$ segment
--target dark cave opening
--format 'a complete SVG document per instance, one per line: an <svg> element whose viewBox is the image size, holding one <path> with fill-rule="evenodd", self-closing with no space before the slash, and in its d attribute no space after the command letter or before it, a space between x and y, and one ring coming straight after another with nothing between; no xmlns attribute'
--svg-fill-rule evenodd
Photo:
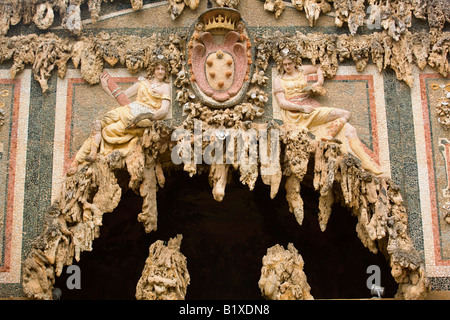
<svg viewBox="0 0 450 320"><path fill-rule="evenodd" d="M305 215L302 227L297 223L287 204L283 180L276 198L270 199L270 190L259 178L253 191L240 183L237 173L233 173L233 178L227 186L224 200L219 203L213 199L207 175L197 175L191 178L185 172L175 171L167 175L165 187L158 190L158 230L149 234L145 233L143 226L137 219L143 200L131 190L124 192L119 206L112 212L104 215L99 237L93 243L93 252L82 252L80 262L73 262L81 268L81 289L68 289L65 282L69 276L64 268L62 275L56 279L55 287L62 289L61 299L119 299L130 300L135 299L135 288L144 267L150 245L157 240L168 240L178 234L184 235L180 251L186 256L191 281L187 289L186 300L263 299L258 284L263 258L268 248L278 243L286 248L291 241L305 260L304 270L311 288L311 293L315 299L335 299L370 298L371 294L365 283L369 275L366 269L372 264L381 268L381 284L385 289L384 297L393 297L398 287L391 275L388 263L382 253L374 254L362 245L355 231L356 220L347 209L335 204L325 232L320 231L317 217L318 207L318 193L302 184L302 193Z"/></svg>

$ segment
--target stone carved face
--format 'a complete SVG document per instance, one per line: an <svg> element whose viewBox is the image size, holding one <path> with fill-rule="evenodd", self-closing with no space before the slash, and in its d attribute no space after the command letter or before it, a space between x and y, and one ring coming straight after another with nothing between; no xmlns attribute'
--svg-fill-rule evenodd
<svg viewBox="0 0 450 320"><path fill-rule="evenodd" d="M154 74L154 78L159 81L164 81L166 73L166 68L163 64L159 64L155 67Z"/></svg>
<svg viewBox="0 0 450 320"><path fill-rule="evenodd" d="M291 58L287 57L288 58L284 58L282 62L283 64L283 68L284 72L288 74L292 74L295 71L296 67L294 62Z"/></svg>
<svg viewBox="0 0 450 320"><path fill-rule="evenodd" d="M161 82L166 82L167 84L170 80L170 65L164 60L159 60L154 62L153 62L149 68L148 69L147 78L150 79L154 79Z"/></svg>

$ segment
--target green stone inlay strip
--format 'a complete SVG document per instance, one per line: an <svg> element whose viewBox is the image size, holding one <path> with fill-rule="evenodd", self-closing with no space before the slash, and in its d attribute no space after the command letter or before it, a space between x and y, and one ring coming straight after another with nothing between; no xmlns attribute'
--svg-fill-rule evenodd
<svg viewBox="0 0 450 320"><path fill-rule="evenodd" d="M415 143L415 137L410 88L405 84L397 80L395 73L391 70L385 70L384 75L386 97L385 95L387 120L392 179L400 186L405 203L409 213L408 220L410 236L417 250L423 254L424 245L423 240L422 220L420 212L420 199L416 150Z"/></svg>
<svg viewBox="0 0 450 320"><path fill-rule="evenodd" d="M43 227L43 214L50 204L51 194L53 148L54 128L55 124L54 120L56 99L55 89L56 83L56 74L53 74L49 80L49 91L44 95L38 82L34 80L31 81L30 114L29 118L28 137L26 169L26 176L23 224L25 233L23 252L25 258L29 250L31 241L40 234Z"/></svg>

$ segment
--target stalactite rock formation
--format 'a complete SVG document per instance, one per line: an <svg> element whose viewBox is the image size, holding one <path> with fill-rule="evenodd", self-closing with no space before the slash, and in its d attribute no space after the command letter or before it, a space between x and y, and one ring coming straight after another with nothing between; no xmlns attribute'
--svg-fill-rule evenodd
<svg viewBox="0 0 450 320"><path fill-rule="evenodd" d="M407 213L399 189L389 178L377 177L361 168L360 161L351 154L343 153L339 144L313 140L306 131L287 125L275 127L280 130L279 141L284 153L276 153L274 169L279 167L263 178L260 161L248 171L247 167L241 168L241 163L214 163L209 166L209 180L211 184L213 198L220 202L226 195L226 187L230 173L235 170L241 174L241 181L251 189L259 175L271 186L270 196L275 197L281 182L281 175L285 179L286 199L300 226L303 219L303 201L301 197L301 186L305 179L309 163L313 164L312 185L319 194L319 209L318 222L323 232L326 228L333 204L339 202L357 218L356 232L362 243L372 252L382 251L387 256L392 269L392 275L399 285L397 297L407 299L424 299L429 289L429 283L424 271L424 263L409 237L407 226ZM92 250L94 239L99 236L102 216L115 208L120 200L121 190L113 173L117 170L127 170L130 176L129 187L143 197L142 213L136 218L144 224L147 233L157 229L157 209L156 196L158 188L164 186L164 170L161 164L164 157L171 153L177 142L170 139L172 130L161 122L153 122L136 144L135 149L124 158L114 152L105 157L101 156L94 163L83 165L75 175L66 177L60 196L49 209L46 215L48 221L43 233L38 237L23 266L24 291L29 298L50 299L52 285L64 266L72 264L74 259L78 261L82 252ZM252 128L261 129L262 123L244 127L249 133ZM263 140L256 136L256 147L260 148ZM289 298L297 298L298 293L289 293ZM202 144L202 152L210 145ZM275 128L273 124L264 124L270 128ZM188 143L193 147L194 140ZM194 170L192 174L201 173Z"/></svg>
<svg viewBox="0 0 450 320"><path fill-rule="evenodd" d="M186 70L187 58L185 53L186 35L181 32L165 35L135 36L102 33L74 38L62 38L52 34L0 37L0 63L12 60L10 71L12 79L29 64L44 93L47 89L51 73L56 67L59 77L64 78L70 58L88 84L96 84L105 66L124 65L131 74L150 69L152 58L161 55L168 59L175 89L175 101L183 112L184 121L175 128L163 121L151 121L128 155L124 158L117 152L99 156L94 162L83 164L74 175L65 177L61 193L47 211L44 231L36 240L23 266L23 289L28 298L50 299L55 278L61 274L62 268L81 258L82 252L92 250L94 241L100 234L103 214L112 212L119 203L122 191L115 175L117 171L126 170L130 178L128 187L143 198L142 211L136 216L148 233L158 229L157 190L164 187L166 168L183 170L191 176L207 171L214 200L223 201L232 171L238 172L241 181L252 191L259 176L270 189L270 197L275 198L281 185L286 189L286 200L299 225L303 223L304 215L301 185L309 182L319 195L318 223L322 231L326 230L334 202L339 202L357 218L356 232L364 246L374 253L381 251L388 257L394 279L399 285L397 297L405 299L423 299L430 288L426 277L424 263L409 237L407 213L398 187L388 177L377 177L363 169L359 160L336 144L315 140L306 130L286 124L260 121L270 94L265 89L269 81L269 60L275 61L274 68L281 70L284 49L298 53L298 60L308 59L314 64L320 63L325 76L330 78L336 75L340 63L348 59L353 61L358 71L363 71L371 61L381 71L389 67L395 71L397 78L413 86L412 68L415 63L421 70L428 65L445 77L449 71L448 57L450 36L438 28L425 32L411 32L407 28L411 10L419 19L428 14L428 20L434 13L424 8L442 8L442 0L405 2L403 6L398 1L391 3L400 19L392 14L382 21L387 24L384 31L352 36L361 25L363 1L334 0L333 4L338 24L347 22L352 34L296 33L288 36L279 32L255 38L254 70L248 92L240 103L230 108L212 109L200 102L190 88ZM225 154L220 161L199 165L191 154L191 158L178 166L167 160L176 147L198 149L204 154L221 141L221 133L240 132L241 150L248 154L254 149L258 154L256 162L246 162L236 158L228 159ZM33 17L42 17L43 28L50 23L52 6L45 6L42 0L37 7L11 0L14 10L5 14L5 4L0 4L0 21L17 22L20 17L29 23ZM72 32L82 32L76 25L82 0L58 1L60 12L66 12L63 21ZM264 291L268 297L296 299L309 295L287 285L279 289L273 274ZM312 26L319 19L318 12L326 12L333 1L299 1L293 4L306 10ZM167 283L179 288L169 293L157 284L141 297L184 298L185 290L170 279ZM193 133L196 125L201 124L201 137L185 136L175 141L171 139L172 133L179 128ZM185 6L196 7L199 3L172 0L169 7L175 19ZM264 4L278 16L283 12L284 2L268 0ZM379 2L372 1L374 14L388 9ZM205 141L201 138L208 131L215 133L216 138ZM169 250L166 246L157 244L151 250ZM91 0L95 12L99 12L99 1ZM443 19L436 16L432 23L441 26ZM140 9L142 1L132 1L133 8ZM262 135L273 130L280 135L273 141L273 134ZM238 138L227 146L237 149ZM286 250L296 257L293 246ZM6 33L8 28L2 25L1 32ZM70 18L75 24L69 25Z"/></svg>
<svg viewBox="0 0 450 320"><path fill-rule="evenodd" d="M345 35L332 35L320 33L305 34L298 32L292 35L277 33L271 36L265 36L257 39L255 61L257 69L252 78L253 87L249 89L247 100L256 108L260 108L268 98L266 93L262 89L267 83L266 70L270 59L280 63L282 49L286 48L299 53L299 57L309 59L313 64L320 63L325 76L330 78L336 75L340 62L351 59L360 73L372 61L380 71L390 68L394 70L398 79L412 86L412 70L414 63L421 69L428 65L445 77L449 74L448 56L450 44L450 37L447 32L434 31L429 35L423 31L414 33L407 31L395 42L386 31L364 35L351 36ZM176 101L181 104L196 103L195 96L189 88L183 63L184 59L183 46L186 40L184 35L176 33L163 38L155 34L148 37L132 36L122 36L102 32L94 36L82 37L76 39L62 38L50 33L38 36L34 34L24 36L0 37L0 63L13 60L10 72L13 78L28 65L31 65L34 77L41 85L43 93L48 90L47 82L56 67L59 78L64 78L67 68L66 64L71 59L76 69L80 68L83 79L90 84L99 84L99 76L107 65L114 66L118 64L124 65L131 74L148 69L152 54L162 48L158 44L165 43L162 50L165 56L171 57L172 74L176 76L174 82L177 87Z"/></svg>
<svg viewBox="0 0 450 320"><path fill-rule="evenodd" d="M319 221L320 229L324 231L331 213L331 208L335 201L339 201L351 210L358 220L356 231L363 244L375 254L380 250L391 257L390 262L394 279L399 283L398 297L409 299L424 299L429 289L429 282L424 273L424 265L413 245L407 230L407 213L398 187L388 178L376 177L370 173L363 170L360 165L359 160L350 154L343 154L337 145L314 141L311 151L314 155L314 169L313 186L319 193ZM297 175L291 175L287 180L286 185L287 201L300 224L302 219L302 202L298 195L300 180ZM298 157L290 156L294 159L303 157L303 151L299 151ZM336 185L341 186L337 190Z"/></svg>
<svg viewBox="0 0 450 320"><path fill-rule="evenodd" d="M267 249L267 253L262 259L262 263L261 276L258 285L264 297L271 300L312 300L314 299L310 292L311 288L307 281L307 276L303 270L304 262L302 257L292 243L289 243L287 249L278 244Z"/></svg>
<svg viewBox="0 0 450 320"><path fill-rule="evenodd" d="M152 244L149 249L149 255L147 259L141 276L136 287L136 300L184 300L187 292L187 288L190 282L190 276L187 267L187 258L180 252L181 242L183 237L180 233L175 238L171 238L166 245L163 241L159 240Z"/></svg>
<svg viewBox="0 0 450 320"><path fill-rule="evenodd" d="M299 11L304 13L311 26L314 26L320 15L330 13L335 16L335 25L339 27L346 25L353 36L366 23L371 27L384 28L395 41L410 28L413 16L422 20L427 20L430 28L440 30L444 28L445 23L450 22L450 10L446 0L401 0L389 1L371 0L367 1L361 0L291 0L292 5ZM102 0L29 0L25 1L13 0L3 0L0 6L0 35L6 35L10 27L18 24L21 20L25 24L35 23L39 28L45 30L53 26L55 12L59 13L62 19L62 26L74 35L80 35L82 30L81 13L82 4L87 3L92 23L96 23L101 13ZM200 0L168 0L168 15L175 20L180 16L186 7L196 11ZM263 5L265 10L275 13L276 19L282 14L286 6L282 0L265 0ZM237 8L239 0L218 0L217 4L222 7ZM143 7L143 0L130 0L131 8L136 11ZM366 13L370 14L366 22L365 18Z"/></svg>
<svg viewBox="0 0 450 320"><path fill-rule="evenodd" d="M278 18L283 12L285 8L285 5L283 1L281 0L266 0L264 4L264 9L270 12L274 12L276 18Z"/></svg>
<svg viewBox="0 0 450 320"><path fill-rule="evenodd" d="M79 261L81 252L93 250L93 240L100 235L100 228L103 214L110 212L118 205L121 197L121 189L117 183L117 180L105 157L100 157L93 165L84 167L74 175L66 178L63 184L61 193L49 209L45 216L46 224L43 232L34 242L28 258L23 262L23 290L28 297L38 299L52 299L52 291L55 278L60 275L64 266L73 264L73 259Z"/></svg>

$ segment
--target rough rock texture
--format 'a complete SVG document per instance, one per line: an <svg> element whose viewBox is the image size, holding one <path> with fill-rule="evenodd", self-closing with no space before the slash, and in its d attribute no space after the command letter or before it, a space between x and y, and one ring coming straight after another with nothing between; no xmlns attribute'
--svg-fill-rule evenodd
<svg viewBox="0 0 450 320"><path fill-rule="evenodd" d="M267 249L267 254L263 257L262 262L261 276L258 284L262 294L266 298L272 300L312 300L314 299L310 292L311 288L307 281L307 277L303 270L304 262L302 257L292 243L289 243L287 250L278 244L272 247Z"/></svg>
<svg viewBox="0 0 450 320"><path fill-rule="evenodd" d="M330 4L327 0L290 0L296 9L300 11L304 10L311 27L315 24L321 13L328 13L332 8Z"/></svg>
<svg viewBox="0 0 450 320"><path fill-rule="evenodd" d="M371 27L381 27L388 31L391 37L396 39L408 29L411 25L413 14L417 19L428 20L430 28L441 30L446 22L450 22L450 8L446 0L399 0L391 1L371 0L367 1L361 0L290 0L297 10L304 12L312 27L321 14L332 13L335 17L335 24L340 27L347 24L351 34L355 35L358 29L366 23ZM75 35L80 35L82 30L81 17L82 4L86 3L93 23L97 22L101 13L101 4L108 0L29 0L25 1L15 0L3 0L0 6L0 35L6 35L11 25L16 25L22 20L24 24L34 23L41 29L47 29L53 26L55 12L61 16L63 27ZM169 0L168 13L172 19L179 18L186 6L195 11L200 0ZM282 0L265 0L264 9L275 14L276 19L280 16L286 7ZM238 0L218 0L217 4L222 7L229 7L236 8L239 2ZM138 10L142 8L143 0L129 0L133 10ZM366 22L365 20L366 13L370 13Z"/></svg>
<svg viewBox="0 0 450 320"><path fill-rule="evenodd" d="M1 90L0 93L0 131L4 125L5 115L6 117L5 105L4 98L5 98L9 96L9 91L7 90Z"/></svg>
<svg viewBox="0 0 450 320"><path fill-rule="evenodd" d="M365 25L370 29L379 28L384 28L395 41L411 27L413 14L416 18L423 20L428 20L430 28L442 30L446 22L450 22L450 10L448 4L445 0L396 0L392 1L370 0L291 0L293 6L299 11L304 11L311 27L315 25L321 14L331 13L335 18L335 25L341 27L347 25L351 35L356 35L359 28ZM277 19L285 8L283 1L270 0L266 0L264 4L264 9L270 12L274 12ZM367 13L370 15L365 19Z"/></svg>
<svg viewBox="0 0 450 320"><path fill-rule="evenodd" d="M281 70L282 56L282 50L288 50L298 56L297 63L301 63L301 58L308 58L313 64L320 63L326 77L333 77L336 73L340 62L352 59L358 71L362 72L370 61L376 65L380 72L389 67L395 71L398 79L406 82L411 87L413 83L412 68L415 63L422 70L427 64L445 77L449 72L448 55L450 43L450 37L447 32L432 32L430 36L425 32L412 33L407 30L398 41L394 41L386 31L369 34L356 36L325 34L319 33L305 34L298 32L292 35L277 32L273 35L268 35L258 39L256 61L258 67L264 71L267 67L268 62L272 57L278 64L278 69Z"/></svg>
<svg viewBox="0 0 450 320"><path fill-rule="evenodd" d="M16 25L22 20L26 25L32 22L40 29L44 30L53 26L55 12L57 12L61 17L63 27L75 35L79 35L82 29L81 20L81 8L85 8L82 4L86 3L93 23L97 22L101 12L101 3L107 0L28 0L24 1L20 0L3 0L0 6L0 18L1 24L0 31L0 35L5 35L8 31L11 25ZM131 5L134 10L139 10L143 4L143 0L130 0Z"/></svg>
<svg viewBox="0 0 450 320"><path fill-rule="evenodd" d="M53 23L54 18L54 14L53 9L50 3L46 2L48 3L42 3L36 6L36 12L34 16L33 17L33 21L38 28L41 29L48 29Z"/></svg>
<svg viewBox="0 0 450 320"><path fill-rule="evenodd" d="M113 172L108 163L108 159L104 157L99 157L96 162L89 166L84 167L73 176L66 178L63 184L61 194L48 210L45 216L46 224L44 231L34 242L31 251L23 265L23 290L28 297L38 299L52 299L52 288L55 281L55 277L60 275L64 266L73 264L73 259L79 261L81 252L86 251L91 251L93 240L100 235L100 228L103 214L113 211L120 201L122 191Z"/></svg>
<svg viewBox="0 0 450 320"><path fill-rule="evenodd" d="M119 186L114 171L119 170L127 170L130 176L129 187L143 197L142 211L137 218L144 226L147 233L157 229L157 215L156 194L158 187L164 187L164 176L159 162L155 160L159 153L167 150L170 137L167 128L162 128L159 123L153 123L146 130L140 141L135 145L135 149L124 160L118 152L112 152L106 158L99 155L95 162L81 167L75 175L66 177L61 189L61 194L54 202L46 214L46 225L42 234L35 240L32 248L23 266L23 282L24 292L28 297L38 299L51 299L55 277L60 275L64 266L73 264L73 259L79 261L81 252L93 250L93 240L100 235L100 228L103 214L113 211L119 203L122 191Z"/></svg>
<svg viewBox="0 0 450 320"><path fill-rule="evenodd" d="M442 95L440 100L435 109L438 117L438 122L442 124L445 129L449 129L450 127L450 105L449 107L450 101L450 82L449 84L440 86L436 85L432 85L432 88L435 90L439 89L442 90Z"/></svg>
<svg viewBox="0 0 450 320"><path fill-rule="evenodd" d="M175 20L183 11L185 7L185 3L184 0L171 0L169 1L169 5L168 12L169 12L172 19Z"/></svg>
<svg viewBox="0 0 450 320"><path fill-rule="evenodd" d="M90 84L97 84L104 67L119 64L127 67L130 73L134 74L142 70L148 70L153 56L162 55L170 61L171 72L175 77L174 83L177 88L176 101L181 104L198 101L191 90L186 76L184 47L186 40L185 34L179 33L164 36L153 34L147 37L131 36L120 36L115 33L102 32L94 36L71 38L61 38L51 33L38 36L34 34L25 36L0 37L0 64L13 59L10 71L12 78L27 66L31 64L34 77L41 85L43 92L48 89L47 82L52 72L56 67L59 77L64 78L67 68L66 64L71 58L75 67L80 69L83 78ZM393 41L387 31L358 36L336 35L319 33L305 34L298 32L294 35L278 33L256 39L256 69L251 80L252 86L249 90L246 101L256 107L263 107L268 99L262 88L267 85L268 78L265 73L270 59L273 58L276 62L281 63L281 50L285 48L299 53L299 58L309 58L313 64L320 63L326 77L335 76L340 62L351 58L359 71L362 71L371 60L381 71L389 67L395 70L398 79L405 81L408 85L412 86L412 67L415 63L422 70L427 64L444 76L448 75L450 67L448 61L450 42L450 35L446 32L435 31L430 34L423 32L413 33L406 31L398 41Z"/></svg>
<svg viewBox="0 0 450 320"><path fill-rule="evenodd" d="M264 9L275 14L275 17L278 18L283 12L285 8L285 5L283 1L281 0L266 0L264 4Z"/></svg>
<svg viewBox="0 0 450 320"><path fill-rule="evenodd" d="M259 174L265 183L271 186L270 197L275 197L284 176L285 180L286 196L291 211L301 226L303 218L303 203L301 197L301 183L311 183L319 193L319 222L321 230L325 231L334 203L339 200L358 220L356 231L363 244L375 254L379 249L386 255L392 268L392 275L399 284L397 296L406 299L423 299L429 290L429 284L424 272L424 263L412 243L407 230L407 213L398 187L388 178L378 178L362 169L359 160L350 154L344 154L339 145L313 140L307 132L291 126L280 126L273 123L257 124L243 119L235 122L234 130L242 135L235 140L235 150L246 150L249 158L252 151L255 155L256 163L246 162L239 158L223 159L218 158L208 165L191 162L181 163L178 169L182 168L190 175L208 171L214 199L221 201L226 195L226 187L229 176L234 169L240 173L242 183L247 185L251 191ZM78 260L82 251L92 250L92 242L99 234L102 214L113 210L119 202L121 191L114 175L115 170L127 170L130 176L129 187L143 197L142 213L136 218L144 224L147 233L157 229L157 210L156 195L158 188L164 186L164 170L170 170L175 165L170 161L164 160L183 140L171 141L171 135L174 129L159 121L151 123L142 137L125 159L113 151L107 158L100 157L93 163L80 168L76 174L66 178L60 196L47 213L48 223L43 233L37 240L24 265L24 290L29 298L50 299L54 277L60 274L64 265L70 265L74 258ZM217 123L210 124L200 120L201 112L193 118L188 117L182 127L188 128L195 125L194 121L200 121L202 126L201 135L210 129L216 137L224 127L217 126L233 115L233 110L226 113L222 110L215 110ZM216 144L219 139L211 139L198 145L203 155ZM198 141L191 136L183 142L193 149ZM313 176L305 180L310 161L314 166ZM269 163L263 163L263 154L270 158L271 170L266 170ZM279 144L279 148L271 149L264 143L268 141L270 146ZM262 136L261 132L271 132L269 137ZM237 148L239 138L241 145ZM272 140L272 136L279 140Z"/></svg>
<svg viewBox="0 0 450 320"><path fill-rule="evenodd" d="M224 109L212 109L202 104L192 92L186 75L185 34L179 33L162 36L154 34L147 37L123 36L103 32L94 36L64 39L52 34L0 38L0 63L13 59L10 71L12 78L27 65L32 65L33 75L41 84L43 91L47 91L47 81L56 66L60 78L65 76L67 62L70 58L88 83L97 83L104 66L122 64L132 73L152 68L152 57L163 55L169 62L176 89L176 103L182 106L185 118L182 124L175 128L158 121L151 123L132 151L124 158L114 152L80 168L76 174L66 178L60 195L46 214L47 224L42 235L38 237L23 267L23 285L25 294L30 298L50 299L55 276L60 274L63 267L80 258L81 252L92 250L93 240L99 236L102 215L113 210L120 200L121 191L114 173L126 169L130 177L129 187L143 198L142 212L137 217L148 233L157 229L157 189L164 186L164 171L174 168L173 162L168 159L176 147L185 150L198 148L203 155L219 146L229 133L227 148L244 151L244 156L256 151L256 162L245 161L234 153L228 158L227 153L208 164L195 162L195 152L182 154L185 160L179 167L190 175L207 172L214 199L220 201L225 197L228 179L233 170L239 172L241 182L252 190L259 175L266 185L271 185L270 197L275 197L283 181L290 210L300 225L303 221L303 201L301 197L301 183L311 183L319 195L319 222L321 230L325 230L335 202L340 202L349 209L358 220L356 231L363 244L374 253L380 250L388 257L393 276L399 285L397 296L406 299L423 299L429 290L429 284L424 272L424 263L412 243L407 231L407 213L397 186L389 178L378 178L362 169L358 159L349 154L344 154L338 145L313 140L306 132L294 127L273 123L256 123L255 119L262 116L268 97L263 89L269 82L266 72L271 58L281 67L281 51L287 49L298 54L298 59L307 58L314 63L320 63L327 77L335 76L340 61L352 58L358 70L362 71L371 59L382 70L389 67L395 70L398 78L412 85L412 64L416 63L421 68L428 64L445 76L449 70L447 57L450 43L448 33L433 30L432 34L404 32L396 42L387 31L360 36L336 35L317 33L305 35L299 32L293 35L277 34L256 38L255 66L247 96L239 105ZM176 129L185 129L185 134L172 141L171 136ZM314 169L311 179L305 179L309 163ZM190 135L200 123L200 136ZM288 296L297 298L299 293L292 288ZM201 139L209 132L209 140ZM359 11L350 6L349 10Z"/></svg>
<svg viewBox="0 0 450 320"><path fill-rule="evenodd" d="M450 203L448 200L442 207L444 211L443 215L444 217L444 221L448 224L450 224Z"/></svg>
<svg viewBox="0 0 450 320"><path fill-rule="evenodd" d="M133 152L126 158L127 169L131 177L129 184L130 187L142 196L143 200L142 211L138 216L138 221L143 223L147 233L157 230L157 213L156 194L159 187L163 189L165 181L164 175L158 157L161 154L165 153L169 148L170 136L170 130L159 122L153 122L150 127L146 129L142 138L142 146L138 144ZM134 159L138 159L137 163Z"/></svg>
<svg viewBox="0 0 450 320"><path fill-rule="evenodd" d="M239 3L239 0L216 0L217 5L219 5L221 7L227 7L234 8L236 9Z"/></svg>
<svg viewBox="0 0 450 320"><path fill-rule="evenodd" d="M286 186L287 200L300 225L303 212L301 199L299 198L300 184L303 171L299 170L300 175L291 169L300 162L306 163L308 158L314 157L314 167L313 186L319 193L319 224L322 231L326 229L332 206L335 201L339 201L351 210L358 220L356 231L363 244L375 254L380 250L388 256L392 271L392 275L399 285L397 297L407 299L424 299L429 289L429 282L424 273L425 267L420 255L414 247L407 231L407 211L403 204L403 200L398 187L388 178L378 178L362 169L358 160L350 154L343 154L338 145L316 141L310 141L306 146L302 146L299 140L309 141L307 135L289 127L284 135L286 147L285 162L286 164L284 174L288 176ZM299 139L292 138L299 134Z"/></svg>
<svg viewBox="0 0 450 320"><path fill-rule="evenodd" d="M34 35L0 38L1 45L0 54L0 63L13 59L13 64L10 70L12 78L28 65L32 65L33 74L35 78L41 85L43 92L48 89L47 82L54 68L58 68L58 76L64 79L67 68L66 64L71 58L75 68L80 68L82 76L89 84L99 84L99 77L107 63L112 66L118 63L127 67L130 73L134 74L139 71L149 69L153 57L161 54L170 58L173 72L177 72L183 55L180 49L180 35L173 34L164 39L154 33L151 37L120 36L116 33L109 34L102 32L93 37L81 37L76 40L60 38L51 33L39 36ZM167 42L166 47L156 44Z"/></svg>
<svg viewBox="0 0 450 320"><path fill-rule="evenodd" d="M190 280L190 276L188 272L186 257L180 251L181 242L183 237L179 234L176 238L171 238L166 245L163 241L159 240L152 244L149 249L149 255L146 260L142 275L137 284L136 289L136 300L184 300Z"/></svg>

